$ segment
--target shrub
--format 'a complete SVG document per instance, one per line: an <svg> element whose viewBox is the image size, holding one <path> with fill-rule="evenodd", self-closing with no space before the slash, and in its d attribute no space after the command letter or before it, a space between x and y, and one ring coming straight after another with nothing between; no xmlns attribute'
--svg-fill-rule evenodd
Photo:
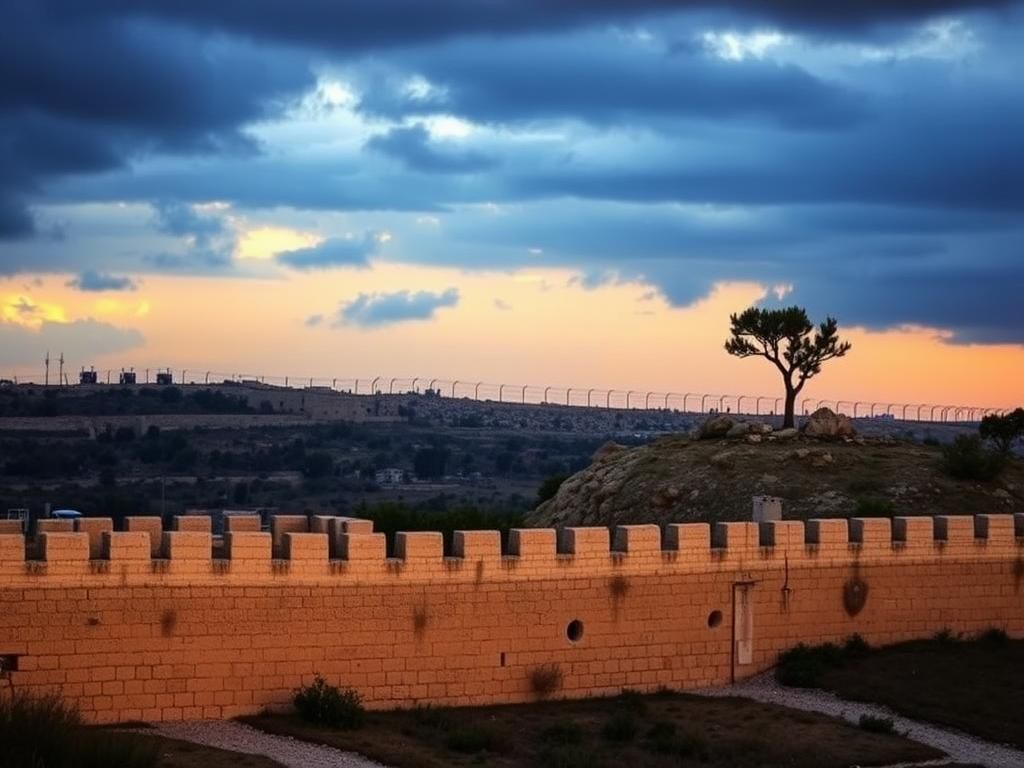
<svg viewBox="0 0 1024 768"><path fill-rule="evenodd" d="M775 674L777 681L785 686L803 688L817 687L820 677L827 671L840 665L843 660L843 650L832 642L816 646L811 646L801 643L796 646L780 654Z"/></svg>
<svg viewBox="0 0 1024 768"><path fill-rule="evenodd" d="M636 735L638 728L636 719L632 712L626 711L619 711L612 715L612 717L607 721L602 729L602 733L607 740L618 742L624 742L631 741Z"/></svg>
<svg viewBox="0 0 1024 768"><path fill-rule="evenodd" d="M555 474L545 478L538 490L535 506L538 506L556 495L559 489L568 476L564 474Z"/></svg>
<svg viewBox="0 0 1024 768"><path fill-rule="evenodd" d="M316 675L312 684L297 690L293 697L293 702L300 717L308 722L319 724L334 728L345 729L353 729L361 726L364 718L364 711L359 693L350 688L341 689L326 682L320 675Z"/></svg>
<svg viewBox="0 0 1024 768"><path fill-rule="evenodd" d="M895 732L894 722L892 718L881 717L868 714L862 714L859 719L859 727L863 730L873 733L886 734L891 734Z"/></svg>
<svg viewBox="0 0 1024 768"><path fill-rule="evenodd" d="M844 659L848 660L862 658L866 656L870 653L871 648L861 635L855 633L847 638L844 642L842 649Z"/></svg>
<svg viewBox="0 0 1024 768"><path fill-rule="evenodd" d="M532 692L539 698L545 698L556 692L561 686L563 678L560 666L556 663L534 668L529 674L529 681Z"/></svg>
<svg viewBox="0 0 1024 768"><path fill-rule="evenodd" d="M993 627L986 630L979 635L977 639L979 643L995 646L1003 646L1007 644L1009 640L1008 636L1003 628Z"/></svg>
<svg viewBox="0 0 1024 768"><path fill-rule="evenodd" d="M106 768L110 766L121 768L149 768L157 763L158 751L155 742L136 735L84 726L77 710L55 696L33 698L23 693L16 692L9 695L0 696L0 764L6 768Z"/></svg>
<svg viewBox="0 0 1024 768"><path fill-rule="evenodd" d="M997 477L1002 471L1006 463L1005 454L987 449L983 444L980 437L972 435L958 435L951 444L943 448L942 468L945 473L957 479L987 482Z"/></svg>
<svg viewBox="0 0 1024 768"><path fill-rule="evenodd" d="M418 724L425 727L446 730L451 726L448 709L433 707L429 705L417 705L411 711L412 718Z"/></svg>
<svg viewBox="0 0 1024 768"><path fill-rule="evenodd" d="M979 433L981 438L992 442L1000 453L1007 455L1011 453L1014 443L1024 438L1024 409L1018 408L1012 412L1004 415L991 414L984 417L979 426Z"/></svg>

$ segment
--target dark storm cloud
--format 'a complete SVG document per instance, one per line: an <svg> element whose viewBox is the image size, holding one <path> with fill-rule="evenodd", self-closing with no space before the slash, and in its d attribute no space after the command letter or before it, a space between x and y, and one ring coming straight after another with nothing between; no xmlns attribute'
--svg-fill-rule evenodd
<svg viewBox="0 0 1024 768"><path fill-rule="evenodd" d="M393 118L446 111L476 121L505 123L557 118L580 119L593 123L619 122L640 117L645 121L674 117L713 119L756 119L804 129L847 129L863 117L863 97L841 84L826 82L797 67L765 61L728 62L709 55L697 48L669 54L656 48L625 45L607 32L570 39L547 38L500 42L472 40L395 59L405 64L407 73L427 78L437 89L424 95L407 91L400 73L382 71L366 84L360 107L368 112Z"/></svg>
<svg viewBox="0 0 1024 768"><path fill-rule="evenodd" d="M470 235L447 223L437 247L406 248L402 257L437 263L465 258L464 266L523 263L528 247L544 248L538 265L571 265L602 280L621 273L650 280L675 304L688 303L723 279L794 282L799 300L854 322L883 326L913 322L955 329L957 341L1023 341L1020 210L1024 209L1024 100L1009 73L1020 63L1011 3L943 0L792 3L785 0L733 0L721 3L513 0L483 2L208 0L11 0L0 11L0 239L0 273L47 268L109 277L140 263L151 269L231 274L233 233L216 214L200 213L188 203L222 199L240 207L439 212L491 201L526 214L489 217ZM868 62L816 68L816 50L793 66L765 57L723 62L702 45L702 31L774 29L847 45L907 40L913 23L967 12L982 52L963 60ZM321 66L350 80L366 115L389 118L355 158L263 152L246 127L263 118L278 116L315 82L311 70ZM46 215L35 228L30 210L41 203L157 200L153 229L182 241L169 248L124 249L102 264L86 263L72 241L34 251L24 245L45 241ZM367 263L377 243L357 237L278 255L278 263L298 270ZM457 296L396 293L355 301L350 322L369 324L392 313L433 311L431 301L457 301ZM437 141L413 121L439 111L489 125L489 143ZM690 216L659 210L677 207L744 208L742 217ZM561 138L520 141L516 132L537 130ZM413 75L430 81L426 94L407 87ZM632 34L642 27L656 36L652 46Z"/></svg>
<svg viewBox="0 0 1024 768"><path fill-rule="evenodd" d="M185 29L137 21L112 15L105 4L60 4L13 2L4 4L0 26L0 236L24 235L32 229L25 202L54 177L113 169L141 154L156 150L179 153L253 151L252 143L239 128L249 121L270 113L276 102L313 83L305 57L282 51L261 51L252 44L226 39L208 39Z"/></svg>
<svg viewBox="0 0 1024 768"><path fill-rule="evenodd" d="M375 135L365 144L368 148L400 161L413 170L431 173L472 173L491 168L496 164L495 160L479 152L454 150L440 146L430 140L430 134L423 125L414 125L409 127L395 127L382 134Z"/></svg>
<svg viewBox="0 0 1024 768"><path fill-rule="evenodd" d="M593 24L632 23L648 15L681 10L680 0L635 0L627 4L617 0L489 0L447 0L438 3L419 0L349 0L298 0L287 3L269 0L51 0L43 3L51 12L90 18L124 15L170 21L194 28L238 34L337 51L357 51L429 43L466 35L503 36L564 29ZM768 0L704 0L685 4L685 9L730 14L736 17L786 25L796 29L826 32L851 32L887 24L907 22L959 11L1007 6L1009 0L869 0L865 2Z"/></svg>

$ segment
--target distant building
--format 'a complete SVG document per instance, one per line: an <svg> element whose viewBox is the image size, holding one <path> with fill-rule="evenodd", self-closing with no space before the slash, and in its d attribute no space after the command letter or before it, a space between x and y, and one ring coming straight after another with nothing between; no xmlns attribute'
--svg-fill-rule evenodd
<svg viewBox="0 0 1024 768"><path fill-rule="evenodd" d="M375 481L381 485L393 485L403 483L405 478L405 471L399 468L391 468L378 469L375 473Z"/></svg>

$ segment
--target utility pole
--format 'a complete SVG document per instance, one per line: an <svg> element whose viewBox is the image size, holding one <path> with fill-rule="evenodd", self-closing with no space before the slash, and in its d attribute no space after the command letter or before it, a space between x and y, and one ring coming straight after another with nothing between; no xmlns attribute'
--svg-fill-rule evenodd
<svg viewBox="0 0 1024 768"><path fill-rule="evenodd" d="M44 359L45 367L45 371L44 386L48 386L49 369L50 361L49 352L47 349L45 360Z"/></svg>
<svg viewBox="0 0 1024 768"><path fill-rule="evenodd" d="M64 368L64 360L63 353L61 351L59 361L59 373L58 386L63 385L64 379L63 366Z"/></svg>

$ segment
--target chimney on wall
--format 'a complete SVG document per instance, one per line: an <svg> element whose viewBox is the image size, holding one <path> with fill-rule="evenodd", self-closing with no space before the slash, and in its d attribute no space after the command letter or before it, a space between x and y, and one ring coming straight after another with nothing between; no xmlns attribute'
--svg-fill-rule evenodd
<svg viewBox="0 0 1024 768"><path fill-rule="evenodd" d="M753 521L760 523L774 521L782 520L782 500L780 497L768 496L753 496Z"/></svg>

